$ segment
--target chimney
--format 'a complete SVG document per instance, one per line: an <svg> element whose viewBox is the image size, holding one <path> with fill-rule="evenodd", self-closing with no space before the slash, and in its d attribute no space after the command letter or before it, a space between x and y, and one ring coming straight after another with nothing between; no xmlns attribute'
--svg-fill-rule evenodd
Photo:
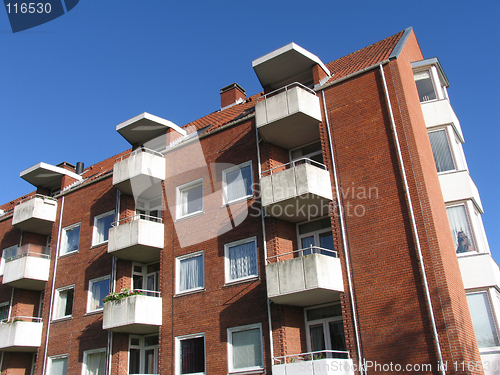
<svg viewBox="0 0 500 375"><path fill-rule="evenodd" d="M245 90L240 86L237 83L233 83L221 89L220 88L221 105L221 109L243 102L246 98Z"/></svg>
<svg viewBox="0 0 500 375"><path fill-rule="evenodd" d="M80 175L83 173L84 169L84 163L82 162L77 162L76 165L76 173Z"/></svg>

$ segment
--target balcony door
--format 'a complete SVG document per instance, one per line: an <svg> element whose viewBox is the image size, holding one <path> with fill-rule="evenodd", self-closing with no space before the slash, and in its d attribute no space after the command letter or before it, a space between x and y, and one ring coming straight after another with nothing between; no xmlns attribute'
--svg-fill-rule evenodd
<svg viewBox="0 0 500 375"><path fill-rule="evenodd" d="M330 218L326 217L318 220L310 221L306 223L300 224L297 226L298 240L298 245L299 249L304 249L301 255L308 255L312 252L317 253L321 253L325 255L332 255L334 254L326 250L334 250L334 245ZM316 249L318 248L324 249L324 250Z"/></svg>
<svg viewBox="0 0 500 375"><path fill-rule="evenodd" d="M149 264L133 263L133 289L136 290L159 292L159 279L160 263L155 263ZM155 296L158 293L147 293L147 295Z"/></svg>
<svg viewBox="0 0 500 375"><path fill-rule="evenodd" d="M160 221L157 219L161 218L162 197L153 199L147 200L146 199L138 198L136 202L136 215L139 215L140 219L152 221Z"/></svg>
<svg viewBox="0 0 500 375"><path fill-rule="evenodd" d="M343 325L341 308L340 304L335 304L321 307L309 308L305 310L307 343L309 352L318 352L327 351L322 353L318 353L316 356L332 358L344 358L347 353L337 353L346 351L345 339Z"/></svg>
<svg viewBox="0 0 500 375"><path fill-rule="evenodd" d="M320 141L316 141L312 143L295 149L290 151L290 161L294 161L299 159L306 158L313 160L319 163L323 164L323 160L321 143Z"/></svg>

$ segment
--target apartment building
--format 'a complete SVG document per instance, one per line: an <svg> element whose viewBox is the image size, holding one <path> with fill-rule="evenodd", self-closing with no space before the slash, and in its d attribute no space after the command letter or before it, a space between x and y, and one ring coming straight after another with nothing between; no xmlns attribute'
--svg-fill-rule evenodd
<svg viewBox="0 0 500 375"><path fill-rule="evenodd" d="M41 162L19 173L36 190L0 207L0 248L2 252L0 295L0 375L123 374L359 374L412 372L434 374L495 374L500 372L499 315L500 270L490 254L481 218L484 209L467 167L462 147L464 136L447 94L448 80L437 58L424 59L412 27L327 64L293 42L253 61L253 68L264 90L250 97L236 82L220 90L221 109L182 127L146 112L116 126L116 131L130 143L131 148L91 166L64 162L55 166Z"/></svg>

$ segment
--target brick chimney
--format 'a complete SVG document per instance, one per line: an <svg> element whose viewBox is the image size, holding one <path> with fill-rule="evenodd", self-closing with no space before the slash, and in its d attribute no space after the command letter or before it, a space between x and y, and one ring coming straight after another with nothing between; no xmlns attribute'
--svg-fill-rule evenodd
<svg viewBox="0 0 500 375"><path fill-rule="evenodd" d="M245 90L240 86L236 83L234 83L220 89L221 105L222 109L229 106L236 104L245 100L246 98Z"/></svg>

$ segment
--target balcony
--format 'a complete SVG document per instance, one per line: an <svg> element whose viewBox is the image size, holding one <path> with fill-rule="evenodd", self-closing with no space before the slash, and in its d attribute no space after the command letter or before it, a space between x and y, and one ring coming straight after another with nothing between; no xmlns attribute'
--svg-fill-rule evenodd
<svg viewBox="0 0 500 375"><path fill-rule="evenodd" d="M41 345L42 329L43 324L40 318L24 317L16 317L11 319L12 322L4 321L0 323L0 350L14 352L36 352Z"/></svg>
<svg viewBox="0 0 500 375"><path fill-rule="evenodd" d="M350 359L349 353L344 351L332 351L327 350L323 351L304 353L293 355L279 357L275 357L273 361L272 372L273 375L354 375L354 368L352 359Z"/></svg>
<svg viewBox="0 0 500 375"><path fill-rule="evenodd" d="M267 141L287 149L291 149L315 140L319 139L319 123L322 119L319 100L314 91L298 83L294 83L265 95L262 100L257 102L255 107L256 119L256 124L260 134Z"/></svg>
<svg viewBox="0 0 500 375"><path fill-rule="evenodd" d="M500 288L500 272L499 267L492 257L489 253L464 253L464 255L458 257L459 265L465 289L468 290L476 288L480 288L483 289L487 287L493 287Z"/></svg>
<svg viewBox="0 0 500 375"><path fill-rule="evenodd" d="M118 159L113 168L113 185L125 194L132 195L136 197L140 196L150 188L165 180L166 172L166 166L164 157L158 152L144 148L140 148Z"/></svg>
<svg viewBox="0 0 500 375"><path fill-rule="evenodd" d="M477 187L470 176L468 170L463 170L459 171L452 171L439 174L439 179L443 196L445 203L463 200L472 199L475 205L479 208L481 212L483 211L481 202Z"/></svg>
<svg viewBox="0 0 500 375"><path fill-rule="evenodd" d="M123 219L112 224L112 226L109 230L108 251L107 252L121 259L146 263L160 260L160 252L164 245L164 225L161 221L161 218L152 217L144 215L136 215L136 216Z"/></svg>
<svg viewBox="0 0 500 375"><path fill-rule="evenodd" d="M50 247L30 244L6 251L5 264L3 280L3 284L22 289L41 291L45 289L45 285L49 278L50 262Z"/></svg>
<svg viewBox="0 0 500 375"><path fill-rule="evenodd" d="M56 219L57 205L57 200L49 197L37 194L25 200L19 202L19 204L15 207L12 221L12 225L22 230L44 235L50 235L52 231L52 226Z"/></svg>
<svg viewBox="0 0 500 375"><path fill-rule="evenodd" d="M327 171L325 166L312 160L305 158L262 172L260 183L262 200L262 204L265 208L267 214L280 219L292 222L296 222L308 220L314 217L324 216L329 213L329 204L332 199L332 192L329 172Z"/></svg>
<svg viewBox="0 0 500 375"><path fill-rule="evenodd" d="M309 306L339 300L340 293L344 292L341 264L336 252L331 250L323 249L316 247L312 247L269 258L266 268L267 289L268 297L273 303L298 306Z"/></svg>
<svg viewBox="0 0 500 375"><path fill-rule="evenodd" d="M434 100L425 102L421 102L421 106L427 128L431 128L437 126L443 125L452 124L462 138L461 129L460 123L448 99L443 99L439 100Z"/></svg>
<svg viewBox="0 0 500 375"><path fill-rule="evenodd" d="M159 327L162 323L162 299L159 295L159 292L145 291L140 291L148 295L134 295L117 300L105 302L103 310L103 329L107 329L115 332L119 332L135 334L147 334L159 332Z"/></svg>

